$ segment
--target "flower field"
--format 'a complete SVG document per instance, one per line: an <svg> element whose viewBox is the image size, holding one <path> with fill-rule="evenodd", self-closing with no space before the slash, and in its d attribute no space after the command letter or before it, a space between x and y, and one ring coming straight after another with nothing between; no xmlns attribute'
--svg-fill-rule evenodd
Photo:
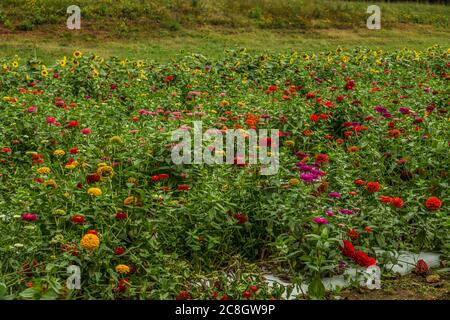
<svg viewBox="0 0 450 320"><path fill-rule="evenodd" d="M386 251L438 251L446 261L450 254L449 179L450 113L450 49L435 46L425 50L376 51L363 48L306 54L295 52L273 55L253 55L244 50L227 52L220 60L193 54L168 64L114 58L105 59L79 50L47 67L38 60L0 60L0 299L281 299L283 288L268 286L263 277L265 270L279 274L293 283L309 282L309 297L322 298L326 295L320 278L344 273L346 268L380 266L382 275L390 273L385 265L393 261L388 254L376 254L375 249ZM278 141L264 140L271 148L277 143L279 170L274 175L260 175L260 164L173 164L171 133L180 128L192 131L193 121L201 121L204 128L215 128L223 132L235 128L246 138L248 129L279 129ZM79 289L67 288L68 266L79 267Z"/></svg>

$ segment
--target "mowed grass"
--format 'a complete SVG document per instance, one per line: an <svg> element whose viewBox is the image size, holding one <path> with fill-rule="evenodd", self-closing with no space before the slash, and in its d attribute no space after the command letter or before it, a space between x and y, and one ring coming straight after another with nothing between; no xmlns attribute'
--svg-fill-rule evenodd
<svg viewBox="0 0 450 320"><path fill-rule="evenodd" d="M113 38L103 35L95 36L77 31L71 32L67 31L60 37L50 36L44 33L10 34L4 34L0 36L0 56L11 58L18 54L23 59L37 57L45 63L51 63L64 56L70 56L74 50L80 50L86 53L91 52L104 57L117 56L123 58L153 60L159 62L167 62L178 57L192 52L199 53L211 58L220 57L224 51L228 49L247 48L250 52L261 53L269 53L293 50L306 53L333 50L340 46L348 50L357 47L367 47L375 49L393 50L405 47L421 50L436 44L444 48L450 47L449 34L448 32L424 26L413 26L409 25L402 28L377 30L359 29L346 30L330 29L310 30L306 32L271 30L238 31L231 29L205 28L194 30L140 34L127 37Z"/></svg>

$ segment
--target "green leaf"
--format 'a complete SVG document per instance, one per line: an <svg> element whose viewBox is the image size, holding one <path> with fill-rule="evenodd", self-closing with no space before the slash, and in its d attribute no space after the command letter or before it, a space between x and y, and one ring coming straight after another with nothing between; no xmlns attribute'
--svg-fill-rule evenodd
<svg viewBox="0 0 450 320"><path fill-rule="evenodd" d="M308 288L308 292L311 297L317 299L322 299L325 295L325 288L322 282L318 273L317 273L315 277L313 279Z"/></svg>

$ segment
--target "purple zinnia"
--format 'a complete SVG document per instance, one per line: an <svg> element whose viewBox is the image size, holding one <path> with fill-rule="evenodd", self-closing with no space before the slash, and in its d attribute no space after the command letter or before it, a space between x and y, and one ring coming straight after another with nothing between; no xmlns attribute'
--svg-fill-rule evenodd
<svg viewBox="0 0 450 320"><path fill-rule="evenodd" d="M354 214L354 211L349 209L340 209L340 213L348 215L350 215Z"/></svg>
<svg viewBox="0 0 450 320"><path fill-rule="evenodd" d="M331 192L327 195L331 198L337 198L337 199L341 198L341 194L338 192Z"/></svg>
<svg viewBox="0 0 450 320"><path fill-rule="evenodd" d="M399 107L399 112L403 114L409 114L411 113L410 109L405 107L401 107L400 109Z"/></svg>
<svg viewBox="0 0 450 320"><path fill-rule="evenodd" d="M313 182L319 179L319 177L317 175L309 173L303 173L300 175L300 179L308 183Z"/></svg>

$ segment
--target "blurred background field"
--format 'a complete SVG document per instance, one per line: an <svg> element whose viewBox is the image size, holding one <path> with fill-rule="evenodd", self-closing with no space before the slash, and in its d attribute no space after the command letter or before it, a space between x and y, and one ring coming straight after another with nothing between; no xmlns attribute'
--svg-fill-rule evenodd
<svg viewBox="0 0 450 320"><path fill-rule="evenodd" d="M64 55L69 55L76 49L91 51L103 56L115 55L120 57L152 59L158 61L166 61L189 52L197 52L213 57L220 56L225 48L245 47L254 52L289 50L294 49L307 52L333 49L339 46L349 48L361 46L385 49L399 49L405 47L421 49L437 44L446 47L450 46L449 18L450 8L446 1L381 1L371 2L367 1L295 0L276 1L272 0L83 0L1 0L0 5L0 56L12 56L19 53L21 57L37 56L45 61L51 61ZM367 7L372 4L380 5L382 14L382 30L370 30L366 29ZM67 30L67 7L74 4L81 8L82 20L81 30Z"/></svg>

